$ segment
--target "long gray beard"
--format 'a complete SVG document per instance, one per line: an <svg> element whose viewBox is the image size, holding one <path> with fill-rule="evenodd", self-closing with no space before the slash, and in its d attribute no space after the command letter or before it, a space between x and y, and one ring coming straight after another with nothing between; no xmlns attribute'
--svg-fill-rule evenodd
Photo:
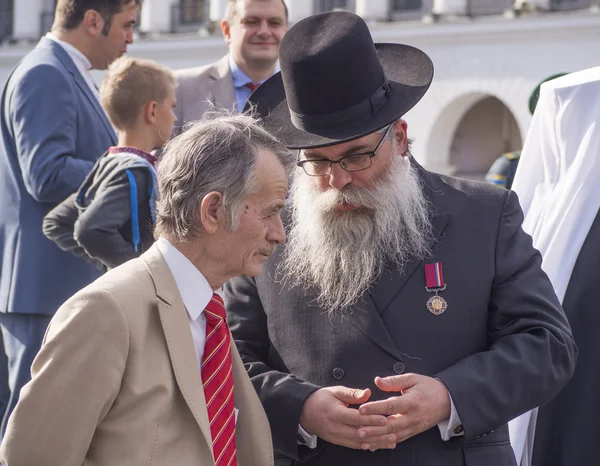
<svg viewBox="0 0 600 466"><path fill-rule="evenodd" d="M359 188L349 185L340 190L332 189L322 192L316 186L313 180L297 168L290 193L292 222L282 262L279 271L289 285L317 290L317 305L332 314L346 311L366 293L379 277L386 265L395 266L402 272L408 260L422 259L428 256L433 242L429 203L424 195L419 176L406 157L393 157L392 165L383 178L379 179L372 188ZM360 206L356 211L340 211L334 207L343 202Z"/></svg>

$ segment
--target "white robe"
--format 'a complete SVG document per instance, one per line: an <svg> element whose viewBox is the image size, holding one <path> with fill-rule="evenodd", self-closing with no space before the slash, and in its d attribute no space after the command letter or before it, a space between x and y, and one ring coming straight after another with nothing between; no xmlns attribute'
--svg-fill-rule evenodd
<svg viewBox="0 0 600 466"><path fill-rule="evenodd" d="M534 245L543 255L542 267L552 283L559 300L563 300L574 265L591 226L600 208L600 66L567 75L541 85L540 96L524 146L512 189L518 194L525 216L522 228L532 236ZM537 412L536 408L509 422L510 438L519 466L530 466Z"/></svg>

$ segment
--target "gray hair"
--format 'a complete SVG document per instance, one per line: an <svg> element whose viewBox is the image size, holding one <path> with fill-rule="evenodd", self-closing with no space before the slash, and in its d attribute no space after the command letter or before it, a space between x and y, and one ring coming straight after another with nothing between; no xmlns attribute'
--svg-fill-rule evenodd
<svg viewBox="0 0 600 466"><path fill-rule="evenodd" d="M249 114L232 114L228 112L220 111L207 113L200 121L193 123L166 145L159 163L158 174L160 197L156 206L156 216L155 237L162 235L173 241L184 242L200 235L203 229L198 217L200 205L204 197L214 191L221 193L229 231L237 230L244 200L257 189L255 181L255 166L259 149L265 149L277 155L289 175L294 162L293 156L280 141L271 135Z"/></svg>
<svg viewBox="0 0 600 466"><path fill-rule="evenodd" d="M395 120L391 123L375 131L375 134L383 134L386 132L390 125L395 125L402 118L397 118L399 119ZM412 155L411 148L412 150L413 139L409 138L408 137L407 143L407 147L406 151L403 155L411 156ZM393 132L389 133L393 135Z"/></svg>

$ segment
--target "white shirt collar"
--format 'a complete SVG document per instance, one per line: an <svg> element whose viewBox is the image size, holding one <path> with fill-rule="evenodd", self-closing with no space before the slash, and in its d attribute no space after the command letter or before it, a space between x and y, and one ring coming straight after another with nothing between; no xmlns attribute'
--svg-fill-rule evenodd
<svg viewBox="0 0 600 466"><path fill-rule="evenodd" d="M212 298L213 291L205 277L202 274L186 257L165 238L161 237L155 242L158 248L166 262L174 278L187 311L191 319L195 321L202 315L203 311Z"/></svg>
<svg viewBox="0 0 600 466"><path fill-rule="evenodd" d="M72 59L82 74L84 74L82 68L86 73L92 69L92 64L88 57L75 47L67 42L61 40L55 35L51 32L46 33L46 37L62 46Z"/></svg>
<svg viewBox="0 0 600 466"><path fill-rule="evenodd" d="M239 88L245 86L248 82L253 82L242 70L237 64L230 53L228 56L230 68L232 73L233 83L234 81L234 87ZM273 74L275 74L280 71L279 61L277 61ZM260 81L256 84L263 84L267 79Z"/></svg>
<svg viewBox="0 0 600 466"><path fill-rule="evenodd" d="M94 80L91 72L92 64L85 54L72 45L57 38L53 33L49 32L46 37L61 46L67 53L70 57L92 93L101 105L101 100L99 92Z"/></svg>

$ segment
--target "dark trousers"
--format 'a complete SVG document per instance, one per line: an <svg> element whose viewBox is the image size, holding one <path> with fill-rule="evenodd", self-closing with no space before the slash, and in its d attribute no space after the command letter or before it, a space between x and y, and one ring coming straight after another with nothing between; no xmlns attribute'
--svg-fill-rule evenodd
<svg viewBox="0 0 600 466"><path fill-rule="evenodd" d="M44 335L52 316L48 315L12 313L0 313L0 329L2 333L4 353L8 362L8 399L0 429L0 443L5 433L9 417L18 402L20 390L31 378L31 365L40 348Z"/></svg>

